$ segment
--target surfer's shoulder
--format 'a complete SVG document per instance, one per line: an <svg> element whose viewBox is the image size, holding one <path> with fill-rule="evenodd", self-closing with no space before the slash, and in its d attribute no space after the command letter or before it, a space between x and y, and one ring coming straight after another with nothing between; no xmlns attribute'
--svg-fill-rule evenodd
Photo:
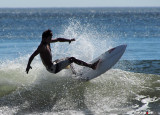
<svg viewBox="0 0 160 115"><path fill-rule="evenodd" d="M42 44L40 44L37 49L37 50L41 51L43 49L44 45Z"/></svg>

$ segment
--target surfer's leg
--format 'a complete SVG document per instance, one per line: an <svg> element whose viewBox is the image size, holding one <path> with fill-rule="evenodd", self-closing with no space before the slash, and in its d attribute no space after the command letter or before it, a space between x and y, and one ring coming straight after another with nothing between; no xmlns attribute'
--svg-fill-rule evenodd
<svg viewBox="0 0 160 115"><path fill-rule="evenodd" d="M70 62L68 56L67 58L59 59L58 60L57 62L56 60L56 69L55 73L57 73L64 69L69 65L72 63Z"/></svg>
<svg viewBox="0 0 160 115"><path fill-rule="evenodd" d="M89 64L81 60L77 59L74 57L70 57L69 60L71 63L75 63L82 66L91 67L92 65L93 64Z"/></svg>
<svg viewBox="0 0 160 115"><path fill-rule="evenodd" d="M99 61L99 60L92 64L87 63L81 60L77 59L74 57L69 57L61 59L58 61L57 60L56 69L55 73L57 73L61 71L61 70L66 68L66 67L72 63L75 63L79 65L88 67L94 69L96 69L97 65Z"/></svg>
<svg viewBox="0 0 160 115"><path fill-rule="evenodd" d="M92 64L87 63L81 60L77 59L74 57L70 57L69 60L72 64L73 62L79 65L89 67L93 69L96 69L97 65L99 61L99 60Z"/></svg>

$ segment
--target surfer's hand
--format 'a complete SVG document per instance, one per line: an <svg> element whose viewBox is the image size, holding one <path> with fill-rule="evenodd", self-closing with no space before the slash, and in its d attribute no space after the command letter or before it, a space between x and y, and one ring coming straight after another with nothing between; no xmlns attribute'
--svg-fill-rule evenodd
<svg viewBox="0 0 160 115"><path fill-rule="evenodd" d="M26 71L27 75L29 71L29 70L33 68L31 66L27 66Z"/></svg>
<svg viewBox="0 0 160 115"><path fill-rule="evenodd" d="M73 39L70 39L69 44L73 41L75 41L74 37Z"/></svg>

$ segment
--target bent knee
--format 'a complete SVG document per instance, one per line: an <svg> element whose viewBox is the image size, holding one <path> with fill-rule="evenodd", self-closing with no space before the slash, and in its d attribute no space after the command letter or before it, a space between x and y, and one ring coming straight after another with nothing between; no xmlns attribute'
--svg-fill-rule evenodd
<svg viewBox="0 0 160 115"><path fill-rule="evenodd" d="M73 61L77 58L73 57L70 57L69 60L71 62L75 62Z"/></svg>

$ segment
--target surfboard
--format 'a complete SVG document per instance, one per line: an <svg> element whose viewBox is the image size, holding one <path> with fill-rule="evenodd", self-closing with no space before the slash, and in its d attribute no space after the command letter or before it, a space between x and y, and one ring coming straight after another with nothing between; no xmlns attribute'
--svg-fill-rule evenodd
<svg viewBox="0 0 160 115"><path fill-rule="evenodd" d="M82 72L77 72L75 71L73 66L71 66L71 70L73 71L73 74L75 74L77 79L83 81L88 81L93 79L99 76L107 71L116 64L124 53L127 46L128 45L122 45L112 48L109 50L105 52L90 62L91 63L93 63L99 60L100 60L98 64L96 69L94 70L90 68L86 67L83 67L81 71Z"/></svg>

